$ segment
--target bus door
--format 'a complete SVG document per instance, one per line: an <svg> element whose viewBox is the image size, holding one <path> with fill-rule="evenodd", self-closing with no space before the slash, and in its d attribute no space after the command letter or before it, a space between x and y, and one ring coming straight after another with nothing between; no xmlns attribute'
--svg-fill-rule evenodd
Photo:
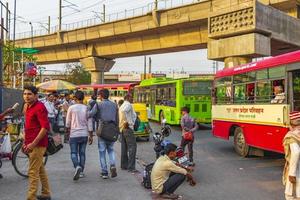
<svg viewBox="0 0 300 200"><path fill-rule="evenodd" d="M150 96L150 101L151 115L153 119L155 116L155 111L156 97L156 89L151 89Z"/></svg>
<svg viewBox="0 0 300 200"><path fill-rule="evenodd" d="M291 107L292 111L300 111L300 70L293 70L295 71L291 71L289 76L290 78L290 94L290 99Z"/></svg>

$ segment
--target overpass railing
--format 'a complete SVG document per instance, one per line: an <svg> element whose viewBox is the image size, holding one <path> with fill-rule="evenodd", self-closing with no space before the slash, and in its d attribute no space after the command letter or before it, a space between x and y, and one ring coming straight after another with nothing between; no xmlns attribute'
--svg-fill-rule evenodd
<svg viewBox="0 0 300 200"><path fill-rule="evenodd" d="M155 3L153 2L142 7L130 9L119 12L108 14L105 17L105 22L104 22L99 18L94 18L67 24L62 24L61 32L62 31L68 31L86 27L97 25L104 23L107 23L124 19L145 15L151 12L155 9ZM157 10L163 10L177 7L190 4L206 1L209 1L207 0L159 0L157 4ZM16 39L29 38L37 36L46 35L54 33L58 31L58 25L55 26L50 28L50 30L42 29L19 33L16 34Z"/></svg>
<svg viewBox="0 0 300 200"><path fill-rule="evenodd" d="M105 16L105 21L103 21L99 18L93 18L76 22L66 24L62 24L61 31L68 31L86 27L112 22L129 18L141 16L145 15L151 12L155 9L155 3L153 2L144 6L136 8L124 10L124 11L109 14ZM196 3L210 1L212 5L211 9L215 9L219 10L226 9L229 5L229 7L243 3L247 2L251 2L254 0L230 0L230 4L220 4L218 0L158 0L157 6L157 10L164 10L168 9ZM58 25L50 28L50 30L42 29L19 33L16 34L16 39L28 38L45 35L51 34L59 31Z"/></svg>

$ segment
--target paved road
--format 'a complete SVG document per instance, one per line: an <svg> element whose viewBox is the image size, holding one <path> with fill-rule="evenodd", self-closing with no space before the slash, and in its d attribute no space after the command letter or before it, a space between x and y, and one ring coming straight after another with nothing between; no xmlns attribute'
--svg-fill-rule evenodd
<svg viewBox="0 0 300 200"><path fill-rule="evenodd" d="M186 184L176 192L183 195L184 199L211 200L280 200L284 199L283 192L283 187L281 183L281 176L284 163L283 156L276 154L269 154L263 158L256 157L248 158L242 158L237 155L234 150L232 140L231 142L211 137L211 130L201 130L196 133L194 149L196 168L194 175L198 183L194 188ZM153 149L153 143L139 142L138 157L149 162L155 159L152 149ZM181 137L179 128L173 127L173 134L167 138L176 144L180 144L180 137Z"/></svg>
<svg viewBox="0 0 300 200"><path fill-rule="evenodd" d="M271 154L263 158L254 157L250 158L241 158L235 153L231 142L221 140L212 137L209 130L202 130L197 132L194 149L195 153L196 170L194 174L198 183L194 188L185 183L176 193L183 194L184 200L283 200L283 188L281 184L281 176L283 164L282 156ZM86 171L86 177L74 183L72 179L73 172L69 154L69 149L67 145L60 153L49 158L47 165L54 200L117 200L122 199L127 200L143 200L152 199L151 195L151 191L147 190L140 186L141 174L131 174L126 171L118 170L118 177L114 179L104 180L99 177L100 170L99 170L97 146L95 144L88 147ZM0 179L0 200L24 200L27 186L27 180L20 177L14 172L9 162L5 160L3 168L0 171L5 175L4 179ZM151 163L155 158L153 150L153 142L148 142L138 141L138 158L144 162ZM180 129L175 127L172 134L168 139L172 140L174 143L179 144L180 138ZM120 149L120 145L117 143L117 158L119 161ZM157 124L152 124L154 130L158 130ZM140 165L137 169L141 170Z"/></svg>

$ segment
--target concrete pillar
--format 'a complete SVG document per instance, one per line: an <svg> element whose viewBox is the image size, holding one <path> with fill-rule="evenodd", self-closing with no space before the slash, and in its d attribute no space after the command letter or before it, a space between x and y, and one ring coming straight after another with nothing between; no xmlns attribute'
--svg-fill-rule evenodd
<svg viewBox="0 0 300 200"><path fill-rule="evenodd" d="M103 84L104 82L104 72L98 71L93 71L89 72L91 73L91 83L98 83Z"/></svg>
<svg viewBox="0 0 300 200"><path fill-rule="evenodd" d="M252 61L252 59L248 57L228 57L224 59L224 67L227 68L233 67L244 64L248 63Z"/></svg>
<svg viewBox="0 0 300 200"><path fill-rule="evenodd" d="M80 60L80 61L86 70L91 72L91 83L102 83L103 85L104 81L104 73L110 71L115 62L115 61L103 58L95 57L91 57L93 56L85 58L84 58Z"/></svg>

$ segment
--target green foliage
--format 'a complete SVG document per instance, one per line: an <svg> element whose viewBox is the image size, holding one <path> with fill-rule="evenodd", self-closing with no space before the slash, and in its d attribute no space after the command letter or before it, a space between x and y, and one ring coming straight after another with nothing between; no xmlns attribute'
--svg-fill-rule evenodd
<svg viewBox="0 0 300 200"><path fill-rule="evenodd" d="M14 47L12 43L11 42L7 42L3 47L3 58L4 70L9 66L13 64L13 61L17 62L21 62L22 60L22 53L19 51L17 51L18 47ZM28 61L33 62L37 60L38 59L31 54L23 54L23 61L26 62Z"/></svg>
<svg viewBox="0 0 300 200"><path fill-rule="evenodd" d="M66 64L65 69L66 73L67 81L72 83L76 85L83 84L90 84L91 82L91 76L90 72L86 71L81 64L75 63L73 64Z"/></svg>

